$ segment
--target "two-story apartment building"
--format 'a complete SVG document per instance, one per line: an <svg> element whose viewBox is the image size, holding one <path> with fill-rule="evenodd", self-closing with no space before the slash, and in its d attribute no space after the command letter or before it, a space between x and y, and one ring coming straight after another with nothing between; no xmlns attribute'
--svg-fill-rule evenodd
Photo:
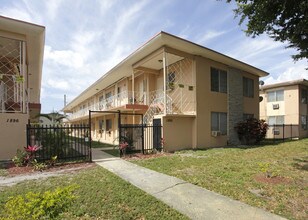
<svg viewBox="0 0 308 220"><path fill-rule="evenodd" d="M22 149L26 143L26 125L29 119L31 120L39 113L41 108L40 101L41 76L42 72L45 31L44 27L0 16L0 160L12 158L16 153L17 148Z"/></svg>
<svg viewBox="0 0 308 220"><path fill-rule="evenodd" d="M71 113L69 119L71 124L88 124L88 110L118 110L125 112L144 113L144 124L161 124L165 151L172 151L187 148L203 148L230 145L239 143L234 127L238 121L242 121L245 116L259 117L259 92L258 87L259 77L269 75L264 71L225 55L165 32L160 32L146 43L104 75L68 104L63 110L67 113ZM92 121L92 139L113 144L117 138L118 120L115 114L109 113L94 113ZM140 123L140 118L126 116L121 123Z"/></svg>
<svg viewBox="0 0 308 220"><path fill-rule="evenodd" d="M291 126L286 127L284 132L290 137L292 131L292 135L292 136L297 137L308 137L307 121L308 119L308 106L307 102L308 96L307 97L308 89L308 81L305 79L300 79L298 80L290 81L268 85L262 86L260 88L260 94L263 98L263 102L260 102L260 118L266 120L270 126L275 124L276 125L292 125L292 129L291 131ZM272 126L267 135L270 139L274 134L278 137L282 136L282 129L276 128L276 132Z"/></svg>

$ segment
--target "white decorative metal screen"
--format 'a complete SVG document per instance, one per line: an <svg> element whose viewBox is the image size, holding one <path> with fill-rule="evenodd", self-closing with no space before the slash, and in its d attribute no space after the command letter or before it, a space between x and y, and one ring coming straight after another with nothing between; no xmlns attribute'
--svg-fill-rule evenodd
<svg viewBox="0 0 308 220"><path fill-rule="evenodd" d="M25 85L26 81L25 60L25 43L17 40L0 37L0 112L19 112L26 113L26 94Z"/></svg>
<svg viewBox="0 0 308 220"><path fill-rule="evenodd" d="M195 114L195 84L193 80L193 61L187 58L183 58L183 59L176 62L167 66L166 86L167 94L172 100L172 114ZM167 58L168 61L168 55Z"/></svg>

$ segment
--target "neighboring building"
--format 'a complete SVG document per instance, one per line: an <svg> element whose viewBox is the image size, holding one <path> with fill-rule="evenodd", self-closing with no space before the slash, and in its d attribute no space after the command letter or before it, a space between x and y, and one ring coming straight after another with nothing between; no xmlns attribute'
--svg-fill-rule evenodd
<svg viewBox="0 0 308 220"><path fill-rule="evenodd" d="M258 87L259 77L269 75L262 70L212 50L164 32L160 32L146 43L108 72L67 105L63 110L67 113L72 113L69 118L71 124L88 124L88 110L121 110L121 112L128 112L143 113L145 124L159 124L163 126L162 133L165 151L171 151L190 148L204 148L236 144L240 143L234 128L237 122L242 121L244 117L250 116L259 117L259 92ZM103 142L112 143L117 139L118 119L115 114L107 113L94 113L92 120L92 138ZM125 116L121 124L139 123L140 119Z"/></svg>
<svg viewBox="0 0 308 220"><path fill-rule="evenodd" d="M44 27L0 16L0 126L0 160L12 158L16 153L17 148L22 149L26 144L26 125L28 121L34 119L36 115L40 113L41 106L40 103L40 94L42 69L44 45L45 31Z"/></svg>
<svg viewBox="0 0 308 220"><path fill-rule="evenodd" d="M260 118L266 120L270 126L274 125L288 125L285 129L285 135L289 136L298 137L308 137L307 120L308 122L308 103L307 105L308 81L305 79L297 80L262 86L260 88L260 95L263 97L263 101L260 102ZM276 128L270 127L270 130L268 132L267 137L273 137L275 132L278 138L283 135L282 127L280 126ZM292 131L290 126L292 123Z"/></svg>

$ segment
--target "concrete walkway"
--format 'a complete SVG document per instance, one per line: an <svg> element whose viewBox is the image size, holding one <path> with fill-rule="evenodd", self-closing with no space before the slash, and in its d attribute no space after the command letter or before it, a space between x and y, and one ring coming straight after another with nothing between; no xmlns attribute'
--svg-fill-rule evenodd
<svg viewBox="0 0 308 220"><path fill-rule="evenodd" d="M204 220L219 219L234 219L238 220L243 219L267 220L284 219L283 218L260 209L229 198L189 183L174 177L159 173L146 168L141 167L124 160L112 156L98 149L93 149L92 153L94 162L117 175L132 184L155 197L176 210L192 219L200 219Z"/></svg>

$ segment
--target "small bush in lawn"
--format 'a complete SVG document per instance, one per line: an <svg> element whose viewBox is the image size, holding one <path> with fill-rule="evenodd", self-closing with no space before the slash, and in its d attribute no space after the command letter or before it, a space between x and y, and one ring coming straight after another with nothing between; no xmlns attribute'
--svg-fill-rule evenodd
<svg viewBox="0 0 308 220"><path fill-rule="evenodd" d="M268 127L268 125L269 124L265 123L265 120L261 120L254 118L250 118L246 120L246 121L238 123L235 128L238 134L240 140L246 144L255 144L259 143L265 138Z"/></svg>
<svg viewBox="0 0 308 220"><path fill-rule="evenodd" d="M77 188L76 184L62 188L58 188L53 191L46 191L42 193L38 193L30 192L23 196L19 195L11 198L6 202L4 209L5 214L3 219L12 220L19 220L27 219L31 220L40 219L52 219L58 217L61 213L65 211L76 198L73 194L73 191Z"/></svg>

